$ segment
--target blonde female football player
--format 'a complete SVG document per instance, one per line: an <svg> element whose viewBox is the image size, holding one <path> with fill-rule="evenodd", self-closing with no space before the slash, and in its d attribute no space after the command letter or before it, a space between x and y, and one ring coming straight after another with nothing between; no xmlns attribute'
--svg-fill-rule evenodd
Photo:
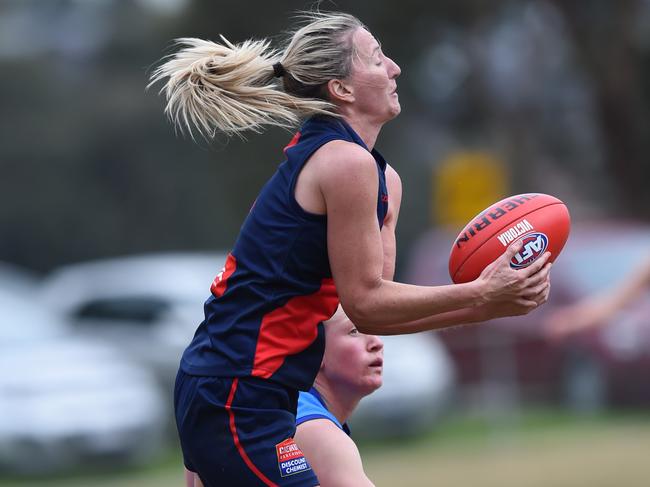
<svg viewBox="0 0 650 487"><path fill-rule="evenodd" d="M512 246L472 283L443 286L416 286L394 282L395 232L402 191L399 176L374 147L384 124L399 115L401 108L396 85L402 69L386 54L379 42L357 18L343 13L312 13L295 28L287 43L276 51L267 40L251 40L238 44L182 38L181 48L154 71L153 82L164 82L168 116L181 128L210 138L218 132L230 135L248 131L261 131L266 125L301 126L285 150L285 160L261 190L205 303L205 318L182 357L175 389L176 418L186 467L198 473L205 486L238 485L313 486L317 481L311 469L299 467L309 461L293 441L298 390L309 390L320 368L324 347L323 322L331 317L340 303L360 332L374 334L401 334L484 321L495 317L528 313L546 301L550 287L548 253L526 269L515 272L508 263L518 249Z"/></svg>

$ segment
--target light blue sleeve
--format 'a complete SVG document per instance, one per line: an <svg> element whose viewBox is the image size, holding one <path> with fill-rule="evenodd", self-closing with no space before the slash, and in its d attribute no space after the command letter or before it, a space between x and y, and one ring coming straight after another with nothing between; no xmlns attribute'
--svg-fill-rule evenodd
<svg viewBox="0 0 650 487"><path fill-rule="evenodd" d="M296 418L296 426L307 421L315 419L327 419L335 423L337 427L343 430L342 426L335 416L327 410L319 400L312 394L310 392L300 391L299 394Z"/></svg>

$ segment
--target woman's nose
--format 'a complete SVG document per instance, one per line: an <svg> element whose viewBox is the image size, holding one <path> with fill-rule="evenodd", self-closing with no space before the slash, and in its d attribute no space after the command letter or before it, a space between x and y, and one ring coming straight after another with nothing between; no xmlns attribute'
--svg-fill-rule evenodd
<svg viewBox="0 0 650 487"><path fill-rule="evenodd" d="M381 339L377 336L373 335L368 335L368 350L372 352L377 352L382 350L383 348L383 343Z"/></svg>
<svg viewBox="0 0 650 487"><path fill-rule="evenodd" d="M388 58L391 69L390 74L391 79L393 79L399 77L401 73L401 69L398 64L394 62L391 58Z"/></svg>

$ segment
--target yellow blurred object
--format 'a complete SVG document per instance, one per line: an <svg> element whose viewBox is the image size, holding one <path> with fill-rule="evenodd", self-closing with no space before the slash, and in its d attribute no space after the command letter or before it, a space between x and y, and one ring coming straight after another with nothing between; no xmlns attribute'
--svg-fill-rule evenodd
<svg viewBox="0 0 650 487"><path fill-rule="evenodd" d="M432 184L432 224L459 230L474 216L493 203L507 196L509 175L503 162L487 152L477 151L464 151L452 153L434 168Z"/></svg>

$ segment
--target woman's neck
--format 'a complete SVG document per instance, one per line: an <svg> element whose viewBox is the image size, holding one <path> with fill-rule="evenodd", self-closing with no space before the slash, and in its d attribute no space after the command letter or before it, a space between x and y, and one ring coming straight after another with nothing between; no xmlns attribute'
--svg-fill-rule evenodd
<svg viewBox="0 0 650 487"><path fill-rule="evenodd" d="M327 406L327 409L338 419L341 424L345 423L356 407L363 396L362 394L356 393L345 387L338 387L334 384L330 382L317 377L314 383L314 386Z"/></svg>
<svg viewBox="0 0 650 487"><path fill-rule="evenodd" d="M384 124L376 124L363 119L361 116L352 114L342 114L345 120L359 136L363 140L369 151L372 151L374 147L380 131L383 125Z"/></svg>

